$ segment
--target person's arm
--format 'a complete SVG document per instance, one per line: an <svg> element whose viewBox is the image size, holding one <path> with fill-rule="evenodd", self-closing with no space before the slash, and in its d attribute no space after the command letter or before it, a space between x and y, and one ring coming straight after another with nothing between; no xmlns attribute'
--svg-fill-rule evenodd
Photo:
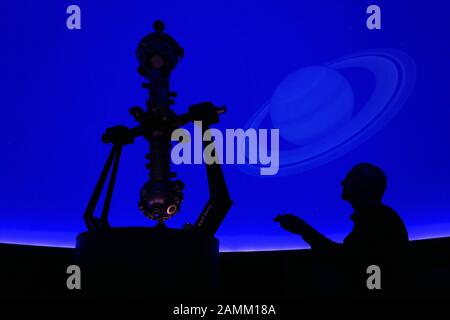
<svg viewBox="0 0 450 320"><path fill-rule="evenodd" d="M329 239L309 225L305 223L304 229L301 235L304 241L308 243L311 247L312 249L317 250L323 251L324 250L333 250L338 248L342 245Z"/></svg>
<svg viewBox="0 0 450 320"><path fill-rule="evenodd" d="M342 245L327 238L308 224L302 219L296 216L289 214L279 215L273 220L279 222L281 227L286 230L299 235L310 245L312 249L316 250L325 251L332 250L340 247Z"/></svg>

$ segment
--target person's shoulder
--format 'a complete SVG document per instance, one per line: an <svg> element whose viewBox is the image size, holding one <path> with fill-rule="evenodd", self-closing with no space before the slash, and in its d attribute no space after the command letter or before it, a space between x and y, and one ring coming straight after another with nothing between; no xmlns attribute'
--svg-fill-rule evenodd
<svg viewBox="0 0 450 320"><path fill-rule="evenodd" d="M382 212L380 212L383 217L383 219L394 220L400 220L401 222L401 218L399 214L392 208L391 207L384 204L382 204L380 210Z"/></svg>
<svg viewBox="0 0 450 320"><path fill-rule="evenodd" d="M381 210L386 213L389 214L391 214L398 215L398 214L394 209L389 206L385 204L382 204L381 206Z"/></svg>
<svg viewBox="0 0 450 320"><path fill-rule="evenodd" d="M407 234L406 227L401 217L395 210L388 206L383 204L381 210L383 213L384 218L393 228L398 229L402 229L402 231L406 234Z"/></svg>

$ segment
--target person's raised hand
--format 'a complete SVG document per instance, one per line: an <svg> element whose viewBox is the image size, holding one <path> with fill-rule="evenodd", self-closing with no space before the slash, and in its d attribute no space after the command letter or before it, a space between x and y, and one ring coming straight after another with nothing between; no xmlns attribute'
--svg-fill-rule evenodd
<svg viewBox="0 0 450 320"><path fill-rule="evenodd" d="M301 235L305 229L306 225L307 226L306 222L302 219L294 215L290 214L284 214L280 215L277 215L274 220L274 222L279 222L281 227L286 230L293 233Z"/></svg>

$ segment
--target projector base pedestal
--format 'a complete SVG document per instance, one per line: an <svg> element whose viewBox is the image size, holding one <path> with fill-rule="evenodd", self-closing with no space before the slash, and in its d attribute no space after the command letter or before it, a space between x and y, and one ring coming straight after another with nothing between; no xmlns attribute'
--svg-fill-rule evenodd
<svg viewBox="0 0 450 320"><path fill-rule="evenodd" d="M112 228L107 230L84 232L77 236L76 259L77 263L81 270L82 295L89 298L116 298L149 299L198 298L213 297L218 287L219 261L218 240L214 237L193 231L156 227L152 228L142 227L128 227L124 228Z"/></svg>

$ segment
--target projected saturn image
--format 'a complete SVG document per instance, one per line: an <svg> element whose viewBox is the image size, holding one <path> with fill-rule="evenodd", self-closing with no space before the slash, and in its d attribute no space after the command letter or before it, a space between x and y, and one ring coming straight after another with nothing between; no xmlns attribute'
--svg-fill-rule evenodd
<svg viewBox="0 0 450 320"><path fill-rule="evenodd" d="M54 300L76 302L107 300L141 300L150 316L162 319L252 316L294 320L302 316L301 307L312 301L369 301L373 306L394 300L444 300L450 298L450 147L450 38L445 15L448 4L380 0L373 3L345 1L234 1L111 1L107 4L83 0L66 3L6 0L2 14L3 37L1 92L3 106L0 196L0 300Z"/></svg>
<svg viewBox="0 0 450 320"><path fill-rule="evenodd" d="M271 99L254 115L247 127L259 127L265 116L269 114L274 126L280 129L282 137L291 143L303 147L287 150L281 157L281 174L294 174L329 161L362 143L388 122L405 103L414 86L415 78L415 65L411 58L400 52L391 52L387 50L370 51L342 58L322 66L311 66L300 69L287 76L276 88ZM344 68L361 68L366 69L372 73L375 79L373 91L370 98L358 113L354 116L354 97L351 83L338 71ZM252 173L252 164L245 168Z"/></svg>

